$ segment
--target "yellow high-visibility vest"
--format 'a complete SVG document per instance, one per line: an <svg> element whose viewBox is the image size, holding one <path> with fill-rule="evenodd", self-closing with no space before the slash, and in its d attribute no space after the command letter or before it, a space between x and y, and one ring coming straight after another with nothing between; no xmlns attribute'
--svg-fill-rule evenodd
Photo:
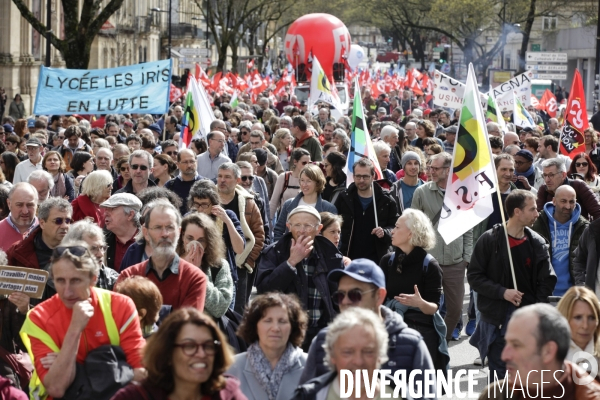
<svg viewBox="0 0 600 400"><path fill-rule="evenodd" d="M35 365L34 356L31 347L30 337L38 339L54 352L59 352L60 348L56 344L49 334L44 331L29 319L29 311L20 333L23 342L31 358L32 364ZM101 311L103 315L111 345L120 346L120 335L111 310L111 292L106 290L94 287L93 289L96 293ZM30 400L45 400L48 396L45 388L35 369L29 384Z"/></svg>

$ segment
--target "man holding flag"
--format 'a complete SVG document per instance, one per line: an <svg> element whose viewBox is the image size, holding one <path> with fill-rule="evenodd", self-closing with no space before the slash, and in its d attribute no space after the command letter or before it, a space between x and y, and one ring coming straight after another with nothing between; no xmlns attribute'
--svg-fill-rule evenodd
<svg viewBox="0 0 600 400"><path fill-rule="evenodd" d="M361 258L368 258L378 264L382 257L388 253L391 242L391 231L395 225L398 215L395 201L374 181L381 178L382 174L365 124L364 113L357 79L355 79L355 93L352 119L351 148L347 158L346 168L348 188L339 195L335 205L339 214L343 219L340 249L344 255L352 259Z"/></svg>

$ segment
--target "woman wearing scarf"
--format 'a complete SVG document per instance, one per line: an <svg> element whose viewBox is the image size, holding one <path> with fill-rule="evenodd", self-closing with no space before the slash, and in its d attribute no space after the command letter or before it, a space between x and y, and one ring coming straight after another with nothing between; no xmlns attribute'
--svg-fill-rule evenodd
<svg viewBox="0 0 600 400"><path fill-rule="evenodd" d="M238 335L250 345L247 352L236 355L234 363L230 368L228 373L238 378L241 383L240 388L249 400L286 400L292 398L304 368L306 360L306 354L298 347L303 341L307 324L307 314L294 296L278 293L269 293L256 297L246 309L243 320L238 330Z"/></svg>
<svg viewBox="0 0 600 400"><path fill-rule="evenodd" d="M71 203L75 198L75 191L72 178L67 174L65 172L66 167L63 159L59 152L55 151L49 151L44 156L42 162L42 168L53 176L54 180L54 186L50 192L50 197L60 197L68 199Z"/></svg>

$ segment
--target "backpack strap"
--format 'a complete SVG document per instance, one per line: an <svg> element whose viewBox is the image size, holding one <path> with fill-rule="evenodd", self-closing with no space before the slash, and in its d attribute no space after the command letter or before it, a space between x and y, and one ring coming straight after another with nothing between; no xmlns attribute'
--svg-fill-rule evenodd
<svg viewBox="0 0 600 400"><path fill-rule="evenodd" d="M424 259L423 264L423 272L427 272L428 271L428 267L430 262L434 257L430 254L428 253Z"/></svg>

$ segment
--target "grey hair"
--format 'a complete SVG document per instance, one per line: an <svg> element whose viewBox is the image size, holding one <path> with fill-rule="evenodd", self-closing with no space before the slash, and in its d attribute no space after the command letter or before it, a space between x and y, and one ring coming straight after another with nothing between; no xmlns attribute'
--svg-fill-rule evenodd
<svg viewBox="0 0 600 400"><path fill-rule="evenodd" d="M54 179L50 173L46 171L42 170L37 170L32 172L29 176L27 180L28 183L31 183L33 181L46 181L48 185L49 190L52 190L54 187Z"/></svg>
<svg viewBox="0 0 600 400"><path fill-rule="evenodd" d="M141 213L135 209L130 207L123 206L123 211L126 216L127 216L131 215L132 211L134 213L133 216L132 222L136 227L140 227L140 223Z"/></svg>
<svg viewBox="0 0 600 400"><path fill-rule="evenodd" d="M250 131L252 127L252 122L250 121L245 120L241 122L238 127L240 130L244 128L249 130Z"/></svg>
<svg viewBox="0 0 600 400"><path fill-rule="evenodd" d="M219 166L218 170L228 170L233 172L235 178L238 179L241 177L241 171L238 165L235 164L230 162L226 162Z"/></svg>
<svg viewBox="0 0 600 400"><path fill-rule="evenodd" d="M148 162L149 168L153 168L154 159L153 159L152 155L145 150L136 150L130 154L129 159L129 163L131 166L133 158L145 158Z"/></svg>
<svg viewBox="0 0 600 400"><path fill-rule="evenodd" d="M105 139L99 138L94 140L94 145L99 147L100 148L107 148L110 152L110 145L108 141Z"/></svg>
<svg viewBox="0 0 600 400"><path fill-rule="evenodd" d="M181 226L181 222L182 218L179 209L172 204L166 199L162 198L154 200L145 206L145 212L144 227L149 228L151 216L152 211L156 209L161 210L172 210L176 217L176 221L177 229Z"/></svg>
<svg viewBox="0 0 600 400"><path fill-rule="evenodd" d="M53 270L53 266L56 261L65 258L72 262L75 266L77 270L88 273L92 276L98 277L100 270L100 265L89 249L89 245L84 241L67 241L63 239L61 246L68 247L78 246L86 248L88 250L81 256L76 256L69 251L63 252L61 256L55 258L54 253L51 259L50 276L54 279Z"/></svg>
<svg viewBox="0 0 600 400"><path fill-rule="evenodd" d="M31 191L34 195L36 204L39 200L38 193L35 187L29 183L27 182L20 182L13 185L8 194L8 199L10 200L12 196L15 191L24 188L22 189L27 189Z"/></svg>
<svg viewBox="0 0 600 400"><path fill-rule="evenodd" d="M4 251L0 250L0 265L8 265L8 262L7 255Z"/></svg>
<svg viewBox="0 0 600 400"><path fill-rule="evenodd" d="M99 148L95 155L97 157L101 152L103 153L107 153L107 156L112 160L114 157L114 155L111 149L110 150L110 145L108 146ZM107 140L101 139L96 139L98 140L102 140L106 141Z"/></svg>
<svg viewBox="0 0 600 400"><path fill-rule="evenodd" d="M421 211L417 209L410 208L403 210L401 218L406 217L405 224L412 234L410 244L415 247L420 247L426 250L432 249L436 243L436 235L430 219Z"/></svg>
<svg viewBox="0 0 600 400"><path fill-rule="evenodd" d="M87 195L91 199L101 196L103 192L109 184L113 183L112 175L108 171L104 170L97 170L90 173L85 179L82 184L81 194Z"/></svg>
<svg viewBox="0 0 600 400"><path fill-rule="evenodd" d="M503 149L503 153L509 154L513 155L510 153L513 151L515 151L515 155L520 149L521 148L517 145L512 144L507 146Z"/></svg>
<svg viewBox="0 0 600 400"><path fill-rule="evenodd" d="M331 362L334 345L342 334L351 329L358 326L371 326L375 333L379 356L377 368L388 360L387 352L388 348L388 333L381 318L372 311L358 307L351 307L338 315L329 326L323 347L325 351L325 364L332 370L336 369Z"/></svg>
<svg viewBox="0 0 600 400"><path fill-rule="evenodd" d="M486 126L488 132L493 131L501 132L500 131L500 125L497 123L493 122L489 122Z"/></svg>
<svg viewBox="0 0 600 400"><path fill-rule="evenodd" d="M246 168L251 170L252 171L253 171L253 167L252 166L249 162L245 161L239 161L235 163L240 169L242 168Z"/></svg>
<svg viewBox="0 0 600 400"><path fill-rule="evenodd" d="M546 160L542 162L542 169L547 168L554 166L556 167L558 172L566 172L566 166L564 162L558 158L552 158Z"/></svg>
<svg viewBox="0 0 600 400"><path fill-rule="evenodd" d="M533 332L536 338L538 353L547 342L554 341L557 345L556 360L561 364L566 357L569 350L571 339L571 333L567 319L554 307L548 304L542 303L537 303L517 309L511 316L511 321L516 318L530 318L530 314L535 314L538 318L537 331Z"/></svg>
<svg viewBox="0 0 600 400"><path fill-rule="evenodd" d="M443 167L445 168L450 167L452 160L452 155L446 152L442 152L434 155L430 157L430 158L432 162L440 158L443 162Z"/></svg>
<svg viewBox="0 0 600 400"><path fill-rule="evenodd" d="M71 225L68 232L63 239L63 242L76 241L84 241L84 237L88 237L101 240L104 245L106 243L105 238L102 229L96 224L92 222L87 219L83 219Z"/></svg>
<svg viewBox="0 0 600 400"><path fill-rule="evenodd" d="M61 212L66 212L71 215L73 211L72 207L68 200L58 197L50 197L39 205L38 214L38 218L42 220L47 221L49 217L50 213L52 209L57 208Z"/></svg>
<svg viewBox="0 0 600 400"><path fill-rule="evenodd" d="M286 115L280 118L280 122L286 120L284 121L289 122L290 126L292 123L292 118L290 116Z"/></svg>
<svg viewBox="0 0 600 400"><path fill-rule="evenodd" d="M258 137L263 141L265 140L264 133L262 131L258 130L252 130L250 134L251 137Z"/></svg>
<svg viewBox="0 0 600 400"><path fill-rule="evenodd" d="M382 151L386 150L391 151L391 147L385 142L381 141L377 141L373 143L373 147L376 155L379 155ZM384 166L380 166L383 168L384 168Z"/></svg>

